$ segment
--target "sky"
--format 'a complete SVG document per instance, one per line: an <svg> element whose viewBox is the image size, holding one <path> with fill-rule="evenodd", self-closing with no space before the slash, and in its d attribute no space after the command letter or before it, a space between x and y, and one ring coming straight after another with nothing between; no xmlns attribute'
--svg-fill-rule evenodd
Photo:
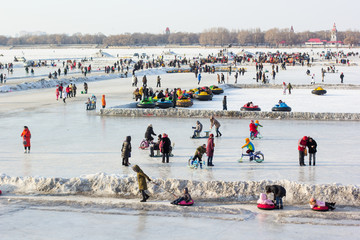
<svg viewBox="0 0 360 240"><path fill-rule="evenodd" d="M330 30L335 22L339 31L352 30L360 30L360 15L358 11L360 7L360 0L303 0L299 1L289 0L223 0L219 1L209 0L180 0L174 1L166 0L62 0L14 0L1 4L0 23L1 21L0 35L14 36L21 31L33 32L38 31L46 32L50 34L57 33L65 33L70 35L79 32L84 34L89 33L93 34L101 32L108 35L139 32L155 33L156 34L163 33L168 26L171 32L201 32L212 27L224 27L230 30L234 30L260 28L262 30L267 30L275 27L280 28L287 28L294 27L295 32L306 31Z"/></svg>

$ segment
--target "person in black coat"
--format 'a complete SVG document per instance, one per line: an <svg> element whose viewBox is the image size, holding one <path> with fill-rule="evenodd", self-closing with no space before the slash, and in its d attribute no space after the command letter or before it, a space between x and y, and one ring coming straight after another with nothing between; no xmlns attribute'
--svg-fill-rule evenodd
<svg viewBox="0 0 360 240"><path fill-rule="evenodd" d="M162 163L165 163L165 159L166 159L166 163L169 163L169 156L171 149L171 143L170 139L169 139L167 134L164 133L161 140L160 145L160 150L162 154Z"/></svg>
<svg viewBox="0 0 360 240"><path fill-rule="evenodd" d="M309 154L309 167L311 164L312 158L313 160L313 166L315 166L316 155L317 149L317 144L315 140L313 138L309 137L308 136L307 146L309 150L308 152Z"/></svg>
<svg viewBox="0 0 360 240"><path fill-rule="evenodd" d="M145 139L149 142L151 142L155 139L151 136L153 135L156 136L156 135L153 130L152 124L149 124L145 133Z"/></svg>
<svg viewBox="0 0 360 240"><path fill-rule="evenodd" d="M266 186L266 192L267 194L272 193L274 194L274 201L276 201L276 209L283 209L283 204L282 199L285 195L286 197L286 191L284 187L277 185L269 185L271 186Z"/></svg>
<svg viewBox="0 0 360 240"><path fill-rule="evenodd" d="M173 104L173 108L177 107L176 106L176 102L177 94L176 93L177 89L175 87L174 89L172 98Z"/></svg>

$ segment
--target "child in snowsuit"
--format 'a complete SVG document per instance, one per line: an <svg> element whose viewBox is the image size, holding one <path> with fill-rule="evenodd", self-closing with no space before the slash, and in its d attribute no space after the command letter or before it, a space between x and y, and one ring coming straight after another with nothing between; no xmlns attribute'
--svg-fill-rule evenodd
<svg viewBox="0 0 360 240"><path fill-rule="evenodd" d="M121 152L122 150L122 165L127 166L131 165L130 164L129 162L129 158L131 155L131 136L127 136L125 141L123 143L122 148Z"/></svg>
<svg viewBox="0 0 360 240"><path fill-rule="evenodd" d="M151 180L141 169L138 165L134 165L132 169L137 173L137 178L139 186L139 191L141 192L143 199L139 202L146 202L149 197L149 195L147 195L145 191L147 190L147 184L146 180L151 181Z"/></svg>
<svg viewBox="0 0 360 240"><path fill-rule="evenodd" d="M314 199L316 198L311 198L309 202L309 204L311 208L318 207L322 207L327 206L330 210L334 210L336 208L334 207L336 203L334 202L325 202L318 200Z"/></svg>
<svg viewBox="0 0 360 240"><path fill-rule="evenodd" d="M256 129L256 133L255 136L256 138L259 133L259 127L263 127L259 122L257 119L255 122Z"/></svg>
<svg viewBox="0 0 360 240"><path fill-rule="evenodd" d="M246 138L245 141L246 142L242 147L242 149L246 147L249 149L245 152L249 154L255 151L255 147L254 146L251 142L249 138ZM249 159L252 160L252 158Z"/></svg>
<svg viewBox="0 0 360 240"><path fill-rule="evenodd" d="M261 193L259 198L257 202L258 204L269 205L274 205L274 202L272 200L268 199L266 194L265 193Z"/></svg>
<svg viewBox="0 0 360 240"><path fill-rule="evenodd" d="M182 201L185 201L187 203L191 201L192 199L189 193L188 192L188 188L186 187L184 188L184 192L183 196L180 197L172 202L170 203L176 205Z"/></svg>

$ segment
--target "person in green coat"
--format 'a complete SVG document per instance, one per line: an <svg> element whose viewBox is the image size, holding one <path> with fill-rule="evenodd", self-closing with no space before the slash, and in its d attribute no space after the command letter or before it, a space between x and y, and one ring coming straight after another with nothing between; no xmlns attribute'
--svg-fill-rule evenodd
<svg viewBox="0 0 360 240"><path fill-rule="evenodd" d="M206 151L206 144L204 144L202 145L197 148L193 158L192 161L196 161L194 160L198 159L200 164L200 168L202 168L202 157L203 155Z"/></svg>
<svg viewBox="0 0 360 240"><path fill-rule="evenodd" d="M137 174L137 178L139 186L139 190L141 193L143 197L143 199L139 202L146 202L149 197L150 196L146 194L145 190L147 190L147 184L146 180L151 181L151 180L141 169L138 165L134 165L132 168Z"/></svg>

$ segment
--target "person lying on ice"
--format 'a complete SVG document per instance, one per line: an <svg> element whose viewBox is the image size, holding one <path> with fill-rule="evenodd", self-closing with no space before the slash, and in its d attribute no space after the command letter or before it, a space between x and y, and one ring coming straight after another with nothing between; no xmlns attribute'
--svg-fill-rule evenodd
<svg viewBox="0 0 360 240"><path fill-rule="evenodd" d="M331 210L333 210L336 208L334 207L336 203L334 202L325 202L318 200L314 199L316 198L311 198L309 202L309 204L311 208L318 207L322 207L326 206L327 207Z"/></svg>
<svg viewBox="0 0 360 240"><path fill-rule="evenodd" d="M191 201L192 200L191 196L188 192L188 188L186 187L185 186L183 196L180 197L172 202L170 203L176 205L182 201L185 201L187 203Z"/></svg>

